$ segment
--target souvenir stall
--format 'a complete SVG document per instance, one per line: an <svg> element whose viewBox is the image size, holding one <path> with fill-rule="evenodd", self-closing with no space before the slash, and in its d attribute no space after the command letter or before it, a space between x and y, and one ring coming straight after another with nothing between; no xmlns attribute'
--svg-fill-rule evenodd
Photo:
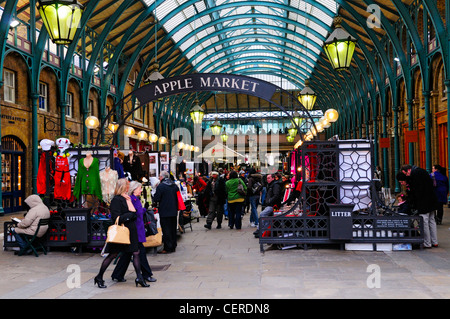
<svg viewBox="0 0 450 319"><path fill-rule="evenodd" d="M38 194L42 197L44 202L49 208L51 214L49 226L46 236L46 247L71 247L75 248L88 247L96 249L101 249L105 243L107 230L112 223L110 218L109 207L119 175L123 175L121 161L117 161L117 151L109 147L72 148L69 138L62 137L51 143L47 140L41 141L42 151L40 157L37 185ZM14 236L5 236L4 247L13 247L17 245L14 240ZM5 223L5 234L10 234L13 223Z"/></svg>
<svg viewBox="0 0 450 319"><path fill-rule="evenodd" d="M264 251L264 244L275 244L282 248L301 247L306 248L313 244L339 244L342 249L383 250L395 250L396 245L413 244L423 245L423 225L421 217L417 216L400 215L388 207L378 198L373 179L372 141L364 140L346 140L342 141L325 141L305 142L294 152L298 179L301 183L301 194L291 206L284 205L280 210L274 212L274 217L260 217L259 239L261 251Z"/></svg>

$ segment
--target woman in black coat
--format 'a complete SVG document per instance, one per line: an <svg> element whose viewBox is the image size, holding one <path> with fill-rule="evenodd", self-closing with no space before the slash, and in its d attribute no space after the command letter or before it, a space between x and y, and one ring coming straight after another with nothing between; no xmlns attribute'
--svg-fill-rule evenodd
<svg viewBox="0 0 450 319"><path fill-rule="evenodd" d="M142 276L140 264L139 251L139 243L135 219L136 221L136 211L128 194L129 183L126 177L118 180L114 195L115 195L111 202L110 207L111 218L115 222L118 216L119 218L118 224L123 224L129 229L130 235L130 245L108 243L105 248L105 253L109 254L103 261L99 273L94 279L94 284L98 285L99 288L106 288L103 278L104 273L112 261L117 257L120 252L131 252L133 255L133 263L137 276L136 281L135 279L136 286L149 287L146 283Z"/></svg>

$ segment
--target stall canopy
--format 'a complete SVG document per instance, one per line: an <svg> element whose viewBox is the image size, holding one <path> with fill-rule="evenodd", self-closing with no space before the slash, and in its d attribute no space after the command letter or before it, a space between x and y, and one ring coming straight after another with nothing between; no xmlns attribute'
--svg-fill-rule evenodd
<svg viewBox="0 0 450 319"><path fill-rule="evenodd" d="M221 159L225 159L229 160L243 158L241 159L245 159L245 156L224 145L220 143L215 144L210 146L206 146L206 147L203 153L198 156L198 158L204 159L208 159L214 161L220 160Z"/></svg>

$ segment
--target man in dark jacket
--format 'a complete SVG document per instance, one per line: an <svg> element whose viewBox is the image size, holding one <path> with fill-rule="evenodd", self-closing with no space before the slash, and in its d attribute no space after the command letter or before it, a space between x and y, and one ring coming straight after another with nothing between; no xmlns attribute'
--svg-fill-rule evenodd
<svg viewBox="0 0 450 319"><path fill-rule="evenodd" d="M263 204L263 209L259 217L264 217L273 216L274 209L280 207L282 199L282 195L281 182L275 179L275 174L268 174L267 177L267 191L264 203ZM259 237L259 227L254 233L255 237ZM264 230L268 225L262 225Z"/></svg>
<svg viewBox="0 0 450 319"><path fill-rule="evenodd" d="M432 179L427 171L417 166L405 165L399 170L406 175L406 183L408 184L409 190L407 193L409 202L410 202L412 210L417 210L417 213L423 217L424 227L424 248L430 248L433 246L437 247L438 245L436 223L435 218L437 206L437 198L434 191ZM397 179L401 180L400 175L397 175Z"/></svg>
<svg viewBox="0 0 450 319"><path fill-rule="evenodd" d="M250 222L252 227L257 227L258 223L258 215L257 211L258 205L263 187L262 180L262 175L257 173L253 168L249 173L248 183L247 187L249 188L247 193L249 200L251 208Z"/></svg>
<svg viewBox="0 0 450 319"><path fill-rule="evenodd" d="M223 217L224 210L224 206L226 199L226 187L224 178L220 177L218 172L213 171L205 189L206 200L209 206L209 212L207 216L206 223L204 226L205 228L210 229L213 221L217 216L217 229L220 229Z"/></svg>
<svg viewBox="0 0 450 319"><path fill-rule="evenodd" d="M277 180L275 180L275 175L270 173L267 177L267 184L268 182L267 188L266 197L263 204L263 210L267 207L272 207L277 206L279 209L281 202L282 198L282 194L281 181Z"/></svg>
<svg viewBox="0 0 450 319"><path fill-rule="evenodd" d="M159 203L158 211L160 218L161 228L163 235L164 250L160 253L170 253L175 251L177 244L177 225L178 203L178 199L177 195L178 189L177 185L171 180L170 175L167 171L162 171L159 178L160 182L153 197L153 203Z"/></svg>

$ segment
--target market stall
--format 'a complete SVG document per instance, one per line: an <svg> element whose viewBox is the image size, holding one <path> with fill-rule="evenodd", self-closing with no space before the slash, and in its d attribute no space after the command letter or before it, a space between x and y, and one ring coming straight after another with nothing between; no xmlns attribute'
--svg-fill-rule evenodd
<svg viewBox="0 0 450 319"><path fill-rule="evenodd" d="M399 215L387 207L380 201L373 181L372 152L373 147L371 141L363 140L346 140L344 141L324 141L306 142L295 151L298 175L301 181L301 194L294 204L283 207L279 210L274 212L274 216L260 218L259 240L261 251L264 251L264 244L276 244L283 248L287 248L299 246L305 248L312 244L340 244L342 248L351 249L359 248L372 249L378 249L388 244L392 245L401 244L416 244L421 245L423 241L423 224L420 216Z"/></svg>

